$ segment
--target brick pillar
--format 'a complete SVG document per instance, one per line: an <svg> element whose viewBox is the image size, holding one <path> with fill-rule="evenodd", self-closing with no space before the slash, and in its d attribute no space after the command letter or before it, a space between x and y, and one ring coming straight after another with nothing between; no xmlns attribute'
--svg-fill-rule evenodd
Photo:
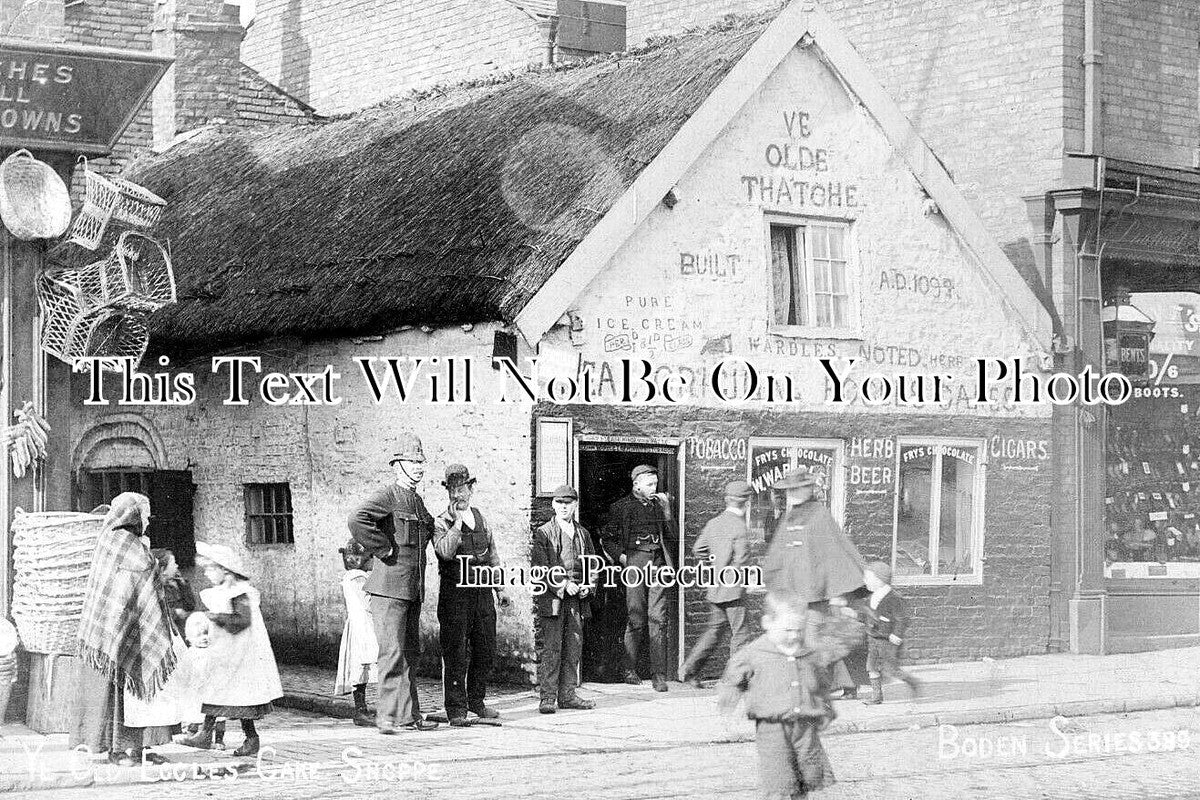
<svg viewBox="0 0 1200 800"><path fill-rule="evenodd" d="M238 117L238 96L241 70L240 47L245 32L239 21L239 7L219 0L167 0L157 8L153 34L154 50L175 58L174 63L155 92L153 109L155 147L163 147L176 135L196 128L216 119L235 121Z"/></svg>

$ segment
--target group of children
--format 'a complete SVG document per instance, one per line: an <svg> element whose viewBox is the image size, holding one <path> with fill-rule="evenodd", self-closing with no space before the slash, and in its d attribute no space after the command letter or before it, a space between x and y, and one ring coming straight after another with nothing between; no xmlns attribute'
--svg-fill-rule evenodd
<svg viewBox="0 0 1200 800"><path fill-rule="evenodd" d="M272 702L283 695L278 669L260 608L260 594L250 583L241 557L229 547L197 542L197 561L210 585L199 593L200 612L192 589L180 574L174 555L168 550L153 550L161 575L165 602L170 612L178 655L177 667L162 690L147 703L127 693L123 699L126 726L187 726L187 733L175 740L179 744L206 749L223 749L224 720L239 719L245 739L233 754L241 757L258 754L260 742L255 723L272 710ZM155 754L145 754L150 763L165 760Z"/></svg>

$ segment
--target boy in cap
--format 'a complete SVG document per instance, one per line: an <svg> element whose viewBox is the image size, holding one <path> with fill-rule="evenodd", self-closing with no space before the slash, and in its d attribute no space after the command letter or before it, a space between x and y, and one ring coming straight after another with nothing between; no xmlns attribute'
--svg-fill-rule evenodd
<svg viewBox="0 0 1200 800"><path fill-rule="evenodd" d="M420 655L420 611L424 596L426 549L433 536L433 521L416 489L425 472L425 460L421 440L414 435L408 434L402 437L389 463L394 473L394 483L376 490L348 518L349 533L376 560L364 588L370 597L370 608L379 648L378 667L379 687L375 724L381 734L393 734L397 724L417 731L437 728L437 723L425 720L421 714L413 665Z"/></svg>
<svg viewBox="0 0 1200 800"><path fill-rule="evenodd" d="M439 562L440 585L437 610L443 659L444 704L449 724L456 727L466 726L468 709L482 719L497 719L500 713L484 704L487 681L493 666L496 642L496 610L492 589L472 586L471 575L465 572L475 567L500 568L501 564L489 526L479 509L470 505L476 480L462 463L447 466L443 483L450 499L447 509L435 518L433 543ZM502 590L494 590L502 605L508 603Z"/></svg>
<svg viewBox="0 0 1200 800"><path fill-rule="evenodd" d="M868 631L868 650L867 667L872 689L872 696L862 702L871 705L883 703L882 685L885 678L898 678L905 682L916 695L920 692L921 682L900 666L900 649L909 621L909 614L905 600L891 587L892 573L890 566L883 562L877 561L868 565L863 574L866 586L871 592L864 615Z"/></svg>
<svg viewBox="0 0 1200 800"><path fill-rule="evenodd" d="M584 583L583 566L584 556L595 555L589 532L576 521L578 494L574 488L564 484L555 489L553 495L554 518L535 530L531 554L531 566L549 571L558 566L565 575L565 580L547 579L546 591L535 596L535 619L540 647L538 654L539 711L544 714L554 713L556 708L586 710L594 708L594 702L579 698L576 693L577 678L582 651L582 624L590 615L591 598L597 588L599 574Z"/></svg>
<svg viewBox="0 0 1200 800"><path fill-rule="evenodd" d="M724 496L725 510L705 525L691 549L696 557L709 563L718 579L725 567L742 567L748 561L748 531L746 515L748 501L752 494L752 489L746 481L736 480L726 484ZM731 586L711 586L707 589L706 598L710 606L709 618L704 631L682 669L682 679L699 689L702 667L720 639L723 628L729 627L731 635L730 652L737 652L745 643L746 631L744 601L745 585Z"/></svg>
<svg viewBox="0 0 1200 800"><path fill-rule="evenodd" d="M857 639L856 622L843 618L829 617L807 609L807 603L793 595L773 592L767 595L762 623L766 632L734 654L727 666L718 700L719 709L729 713L744 695L747 716L755 722L760 771L760 790L765 798L797 798L836 782L831 766L818 736L835 715L829 700L826 677L829 665L846 655Z"/></svg>
<svg viewBox="0 0 1200 800"><path fill-rule="evenodd" d="M630 494L612 504L602 541L610 561L642 570L650 566L675 568L673 553L678 542L668 508L666 495L658 494L658 474L654 467L643 464L634 468L631 473L632 485ZM625 634L626 682L635 685L642 683L637 671L642 640L648 638L653 687L655 691L667 692L665 629L668 587L647 585L640 583L625 585L626 605L628 623Z"/></svg>

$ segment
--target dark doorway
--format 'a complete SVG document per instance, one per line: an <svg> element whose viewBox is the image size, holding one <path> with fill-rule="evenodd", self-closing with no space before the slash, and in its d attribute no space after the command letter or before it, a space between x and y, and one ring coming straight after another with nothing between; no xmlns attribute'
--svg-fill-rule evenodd
<svg viewBox="0 0 1200 800"><path fill-rule="evenodd" d="M99 506L108 504L119 493L130 491L147 495L151 503L151 518L146 532L152 547L171 549L181 569L188 569L194 565L195 549L193 510L193 497L196 488L189 471L129 469L82 470L76 492L76 510L91 511Z"/></svg>
<svg viewBox="0 0 1200 800"><path fill-rule="evenodd" d="M631 470L642 463L655 466L659 473L659 491L668 493L674 501L674 519L679 520L679 473L676 447L604 441L600 442L579 442L579 471L580 517L582 524L591 531L597 552L602 552L600 537L608 521L608 512L612 503L631 492ZM621 682L624 675L624 636L626 621L624 591L621 587L607 588L602 585L592 608L592 617L585 627L582 667L583 681ZM677 592L669 598L667 614L667 651L668 677L672 677L678 658ZM639 664L641 674L649 676L648 664Z"/></svg>

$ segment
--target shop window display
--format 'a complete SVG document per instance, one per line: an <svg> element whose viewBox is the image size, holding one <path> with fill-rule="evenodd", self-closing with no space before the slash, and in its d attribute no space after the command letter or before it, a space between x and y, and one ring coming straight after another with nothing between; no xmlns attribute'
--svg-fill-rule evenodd
<svg viewBox="0 0 1200 800"><path fill-rule="evenodd" d="M911 582L952 580L979 576L983 510L983 472L980 466L982 443L944 440L910 440L899 443L893 561L896 578L909 578Z"/></svg>
<svg viewBox="0 0 1200 800"><path fill-rule="evenodd" d="M1106 443L1105 573L1108 578L1163 578L1200 576L1200 384L1200 295L1184 292L1135 293L1115 300L1109 305L1130 304L1152 322L1145 377L1133 379L1136 394L1124 404L1109 409ZM1112 353L1108 369L1121 368L1127 360Z"/></svg>

